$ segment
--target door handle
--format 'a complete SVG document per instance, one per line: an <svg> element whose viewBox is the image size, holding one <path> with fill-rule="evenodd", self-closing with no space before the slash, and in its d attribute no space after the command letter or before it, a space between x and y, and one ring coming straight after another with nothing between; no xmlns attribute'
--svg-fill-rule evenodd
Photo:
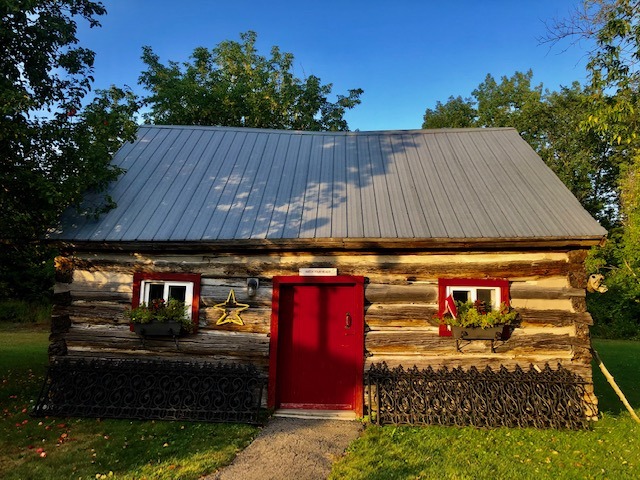
<svg viewBox="0 0 640 480"><path fill-rule="evenodd" d="M352 323L352 319L350 313L348 312L346 313L345 322L345 328L350 328Z"/></svg>

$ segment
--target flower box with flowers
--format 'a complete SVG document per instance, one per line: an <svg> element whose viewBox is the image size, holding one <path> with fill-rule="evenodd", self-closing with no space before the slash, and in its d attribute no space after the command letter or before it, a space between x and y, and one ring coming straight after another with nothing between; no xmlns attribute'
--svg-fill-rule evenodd
<svg viewBox="0 0 640 480"><path fill-rule="evenodd" d="M130 320L134 330L138 335L145 336L176 336L185 331L192 331L192 323L187 314L185 303L175 299L170 299L166 302L162 299L154 299L148 304L142 303L137 307L126 311L125 314Z"/></svg>
<svg viewBox="0 0 640 480"><path fill-rule="evenodd" d="M474 302L456 302L456 316L448 312L443 318L443 322L451 327L453 337L458 340L508 340L513 330L519 321L519 313L503 302L498 310L493 310L484 301L478 301Z"/></svg>

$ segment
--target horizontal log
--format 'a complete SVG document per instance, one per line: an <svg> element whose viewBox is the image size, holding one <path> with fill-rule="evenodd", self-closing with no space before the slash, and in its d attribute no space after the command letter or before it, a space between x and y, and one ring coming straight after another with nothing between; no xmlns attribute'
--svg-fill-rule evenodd
<svg viewBox="0 0 640 480"><path fill-rule="evenodd" d="M72 288L79 289L86 288L90 289L96 286L114 291L130 291L133 280L132 274L118 272L93 268L89 269L84 269L77 266L73 275ZM135 257L129 257L130 261Z"/></svg>
<svg viewBox="0 0 640 480"><path fill-rule="evenodd" d="M255 296L250 298L247 293L246 285L226 286L222 286L218 285L214 286L209 285L201 287L200 297L203 304L207 306L211 306L225 301L232 288L237 301L241 303L246 303L252 306L272 306L272 287L260 284Z"/></svg>
<svg viewBox="0 0 640 480"><path fill-rule="evenodd" d="M510 302L511 306L517 310L524 309L543 311L554 310L560 310L570 312L574 311L570 299L524 299L512 298Z"/></svg>
<svg viewBox="0 0 640 480"><path fill-rule="evenodd" d="M422 328L388 328L383 330L371 331L366 334L365 341L365 348L369 355L374 355L395 353L412 354L423 354L437 352L442 354L455 352L455 343L451 337L442 337L438 336L438 327L424 327Z"/></svg>
<svg viewBox="0 0 640 480"><path fill-rule="evenodd" d="M202 278L201 299L205 305L210 306L225 300L232 288L235 292L236 298L239 302L257 305L271 305L272 299L272 285L262 280L259 288L255 297L249 299L246 289L246 279L242 279L245 283L241 283L234 279L212 279ZM365 286L365 300L369 303L402 303L419 302L432 303L437 301L437 284L427 284L413 283L406 285L371 284ZM112 300L127 301L131 300L132 289L131 284L124 285L115 283L101 284L79 283L81 284L58 284L56 292L61 293L67 291L72 292L74 300L96 300L108 301ZM554 298L553 295L539 295L531 294L520 298ZM565 295L559 295L558 298L569 298ZM547 289L551 292L555 289Z"/></svg>
<svg viewBox="0 0 640 480"><path fill-rule="evenodd" d="M542 310L518 309L522 322L523 326L533 325L536 326L548 326L563 327L578 324L593 325L593 320L590 314L586 312L570 312L562 310Z"/></svg>
<svg viewBox="0 0 640 480"><path fill-rule="evenodd" d="M450 278L535 278L566 274L569 268L567 263L555 261L487 263L483 264L464 264L456 263L433 265L420 263L412 264L389 262L376 262L369 264L364 261L360 265L346 264L342 265L333 263L329 265L337 268L341 275L364 275L374 280L387 279L391 274L402 276L406 281L419 280L431 280L445 277ZM290 265L286 267L275 262L247 262L235 264L204 264L198 265L172 264L140 265L134 262L121 263L103 262L94 259L90 268L100 269L108 269L119 272L133 273L137 271L189 273L197 272L208 276L223 277L227 276L254 277L264 276L268 277L297 275L299 266ZM89 268L87 264L82 268Z"/></svg>
<svg viewBox="0 0 640 480"><path fill-rule="evenodd" d="M132 299L132 293L104 291L85 291L81 292L70 292L74 301L78 301L91 302L95 301L100 302L114 302L131 305Z"/></svg>
<svg viewBox="0 0 640 480"><path fill-rule="evenodd" d="M298 254L289 256L251 255L169 256L159 254L152 257L111 254L86 255L76 259L76 264L89 271L107 272L112 275L131 274L136 271L155 271L200 272L206 277L221 278L236 278L251 277L270 278L277 275L297 275L300 267L337 267L339 274L365 275L371 278L398 275L408 280L415 279L433 280L442 277L475 277L479 278L494 277L505 278L563 276L570 269L566 253L524 253L499 253L444 255L439 254L407 255L327 255L323 256Z"/></svg>
<svg viewBox="0 0 640 480"><path fill-rule="evenodd" d="M75 302L69 306L55 306L56 315L68 315L74 324L128 324L129 320L124 313L131 305L112 302ZM213 329L235 331L240 331L260 333L269 333L270 327L271 308L263 307L250 308L240 314L245 325L228 324L219 326L214 325L223 313L219 310L212 307L200 308L200 323Z"/></svg>
<svg viewBox="0 0 640 480"><path fill-rule="evenodd" d="M178 338L178 349L172 337L145 337L144 342L144 348L140 337L129 330L128 326L107 326L103 325L87 326L75 326L71 327L64 338L69 348L84 347L89 350L93 348L102 349L107 348L127 350L147 350L155 352L172 352L178 350L185 354L194 355L219 355L245 358L264 357L268 356L269 344L269 338L262 334L212 331L207 330L193 334L186 334Z"/></svg>
<svg viewBox="0 0 640 480"><path fill-rule="evenodd" d="M129 321L125 315L126 307L129 305L112 302L74 302L69 307L64 307L64 313L70 316L73 323L88 323L92 324L109 323L128 323Z"/></svg>
<svg viewBox="0 0 640 480"><path fill-rule="evenodd" d="M437 327L426 327L424 328L388 328L367 333L365 341L365 347L369 354L404 354L408 353L417 354L427 354L431 353L448 354L456 351L456 343L454 337L439 337ZM495 342L496 351L502 352L517 353L538 351L542 353L557 352L570 352L574 343L573 327L551 329L547 328L528 328L516 329L509 340L505 342ZM474 341L468 342L459 342L465 352L491 352L491 341Z"/></svg>
<svg viewBox="0 0 640 480"><path fill-rule="evenodd" d="M568 263L569 256L567 252L541 252L537 251L499 252L484 252L477 250L462 252L437 253L421 252L406 254L364 254L356 256L337 252L319 255L296 252L285 254L272 254L247 250L243 249L237 253L205 253L194 250L190 253L174 254L159 251L145 255L135 255L104 252L78 253L74 258L75 264L97 262L114 264L131 262L140 265L153 266L157 264L182 264L190 266L213 264L224 264L237 265L243 262L251 261L276 263L282 266L298 267L321 267L325 264L341 265L346 264L356 265L364 263L386 263L390 262L411 264L416 263L428 264L471 263L485 263L526 261L533 263L543 261L560 261ZM75 282L81 276L93 275L104 276L104 281L122 281L120 274L81 269L77 266L74 275Z"/></svg>
<svg viewBox="0 0 640 480"><path fill-rule="evenodd" d="M94 281L83 279L67 285L69 290L75 295L80 295L86 292L113 292L126 293L131 295L133 283L132 277L127 275L126 278L125 283L111 282L106 283L98 281Z"/></svg>
<svg viewBox="0 0 640 480"><path fill-rule="evenodd" d="M383 303L387 304L392 303L436 303L438 294L437 283L412 283L407 285L371 284L365 285L365 301L368 303Z"/></svg>
<svg viewBox="0 0 640 480"><path fill-rule="evenodd" d="M261 333L269 333L270 329L271 313L271 309L263 307L254 308L250 308L240 313L240 316L245 325L238 325L233 323L229 323L222 325L216 325L217 320L221 317L222 313L220 310L210 307L201 309L200 314L200 318L201 324L205 324L207 328L212 330L235 331Z"/></svg>
<svg viewBox="0 0 640 480"><path fill-rule="evenodd" d="M368 326L374 330L380 327L413 327L426 326L430 325L435 326L439 325L440 321L436 316L438 311L436 304L373 304L365 307L365 320Z"/></svg>
<svg viewBox="0 0 640 480"><path fill-rule="evenodd" d="M191 242L145 242L141 241L129 242L98 242L84 241L66 242L54 241L50 242L63 251L101 251L130 252L134 253L145 252L186 252L190 251L233 252L252 249L267 251L282 255L289 253L302 252L316 253L330 251L369 251L376 254L382 251L392 251L396 253L411 251L423 252L431 250L441 251L452 250L467 251L471 249L501 250L526 249L574 249L587 250L592 246L602 244L604 238L599 236L565 238L551 237L523 238L519 237L507 238L464 238L460 239L444 238L415 239L397 238L362 239L358 238L325 238L218 240Z"/></svg>
<svg viewBox="0 0 640 480"><path fill-rule="evenodd" d="M570 299L576 297L584 297L586 293L584 289L565 287L554 288L552 287L541 287L515 282L510 286L510 294L512 299Z"/></svg>
<svg viewBox="0 0 640 480"><path fill-rule="evenodd" d="M496 349L497 352L514 353L525 353L538 352L542 353L563 351L572 352L575 337L568 334L545 333L541 333L533 335L520 333L515 330L510 339L504 343L498 342ZM521 329L520 332L527 330Z"/></svg>
<svg viewBox="0 0 640 480"><path fill-rule="evenodd" d="M251 358L229 355L200 355L186 354L180 350L176 350L161 352L137 349L133 350L128 350L112 348L104 348L73 346L67 350L67 355L74 357L103 358L116 359L120 358L125 359L138 358L148 360L157 360L180 361L203 363L214 363L252 365L256 367L263 376L268 376L268 369L269 363L267 357L257 357Z"/></svg>

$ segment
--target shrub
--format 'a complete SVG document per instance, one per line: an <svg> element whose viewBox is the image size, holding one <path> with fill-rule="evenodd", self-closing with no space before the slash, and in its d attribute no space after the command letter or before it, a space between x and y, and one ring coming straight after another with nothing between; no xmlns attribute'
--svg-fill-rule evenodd
<svg viewBox="0 0 640 480"><path fill-rule="evenodd" d="M187 331L192 331L192 323L187 314L184 302L172 298L165 302L164 299L153 299L150 304L142 303L137 307L133 309L125 311L125 315L129 318L132 323L147 324L153 321L158 322L176 322L181 323L183 329Z"/></svg>
<svg viewBox="0 0 640 480"><path fill-rule="evenodd" d="M48 322L51 316L51 305L48 303L36 303L17 300L6 300L0 302L0 322L25 323L44 323Z"/></svg>
<svg viewBox="0 0 640 480"><path fill-rule="evenodd" d="M455 319L450 315L446 315L443 320L445 324L463 327L473 327L488 328L499 325L510 325L516 323L519 318L519 314L505 303L502 303L499 310L492 310L480 301L474 302L456 302L457 316Z"/></svg>

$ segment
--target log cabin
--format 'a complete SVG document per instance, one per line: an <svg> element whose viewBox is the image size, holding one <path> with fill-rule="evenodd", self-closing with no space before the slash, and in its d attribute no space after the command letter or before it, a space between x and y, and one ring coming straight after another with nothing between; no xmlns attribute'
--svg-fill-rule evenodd
<svg viewBox="0 0 640 480"><path fill-rule="evenodd" d="M365 132L307 132L221 127L141 125L136 140L123 146L112 161L126 172L106 191L118 206L96 219L70 209L48 239L59 247L49 358L153 359L254 365L269 382L262 402L277 412L316 410L322 412L344 411L359 418L370 413L379 399L366 383L367 374L374 365L419 369L550 369L564 368L584 381L581 409L584 418L594 418L598 409L591 382L589 325L593 324L585 304L586 275L584 261L589 248L602 242L607 234L513 128L457 129ZM520 313L521 322L506 342L472 341L458 346L441 322L445 297L452 294L473 301L482 296L508 303ZM131 330L125 310L155 297L167 299L174 291L186 302L195 330L177 337L141 337Z"/></svg>

